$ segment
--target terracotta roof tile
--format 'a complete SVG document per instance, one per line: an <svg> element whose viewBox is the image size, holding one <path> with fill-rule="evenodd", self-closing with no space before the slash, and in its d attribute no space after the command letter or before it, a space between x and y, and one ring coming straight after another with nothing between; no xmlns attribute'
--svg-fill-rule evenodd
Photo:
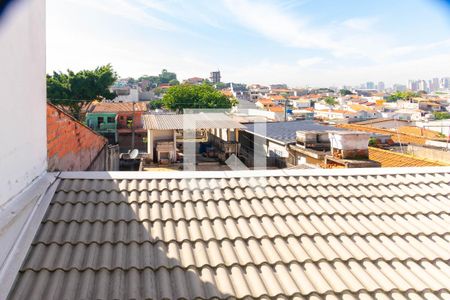
<svg viewBox="0 0 450 300"><path fill-rule="evenodd" d="M280 106L272 106L274 107L269 107L268 110L272 112L284 112L284 107Z"/></svg>
<svg viewBox="0 0 450 300"><path fill-rule="evenodd" d="M394 298L441 299L450 297L450 206L448 202L450 173L426 173L422 174L364 175L235 177L186 179L62 179L9 296L10 299L143 299L284 298L318 299L367 298L390 299Z"/></svg>
<svg viewBox="0 0 450 300"><path fill-rule="evenodd" d="M426 139L424 137L412 135L411 134L399 133L386 129L378 128L364 125L350 124L341 124L336 126L338 127L353 130L359 131L363 131L375 133L386 134L391 135L392 140L396 142L409 143L423 145L426 143Z"/></svg>
<svg viewBox="0 0 450 300"><path fill-rule="evenodd" d="M94 108L90 111L94 113L107 112L115 113L122 112L129 112L133 111L133 102L100 102L96 104L95 104ZM144 102L135 102L134 107L135 111L143 111L141 112L147 111L147 104Z"/></svg>
<svg viewBox="0 0 450 300"><path fill-rule="evenodd" d="M369 159L380 162L382 167L413 167L436 166L441 166L450 165L450 164L446 164L441 162L435 161L430 160L405 154L395 152L381 149L377 148L369 147Z"/></svg>
<svg viewBox="0 0 450 300"><path fill-rule="evenodd" d="M262 99L258 99L258 101L256 102L258 102L265 105L271 104L275 104L274 103L271 99L264 98L260 98Z"/></svg>
<svg viewBox="0 0 450 300"><path fill-rule="evenodd" d="M437 139L442 138L439 132L434 131L423 128L412 126L403 126L398 128L398 131L401 133L407 134L424 137L425 138Z"/></svg>

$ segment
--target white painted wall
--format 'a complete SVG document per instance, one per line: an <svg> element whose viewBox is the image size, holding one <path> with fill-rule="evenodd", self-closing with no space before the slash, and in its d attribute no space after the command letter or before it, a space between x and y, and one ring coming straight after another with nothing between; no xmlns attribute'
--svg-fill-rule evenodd
<svg viewBox="0 0 450 300"><path fill-rule="evenodd" d="M13 2L0 21L0 90L3 91L0 97L2 108L0 132L0 207L23 189L31 182L44 172L47 166L46 125L46 106L45 27L45 0L22 0Z"/></svg>

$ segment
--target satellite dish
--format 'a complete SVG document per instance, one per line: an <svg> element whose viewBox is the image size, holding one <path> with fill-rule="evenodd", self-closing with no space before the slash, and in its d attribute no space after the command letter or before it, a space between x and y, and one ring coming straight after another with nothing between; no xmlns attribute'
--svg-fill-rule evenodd
<svg viewBox="0 0 450 300"><path fill-rule="evenodd" d="M138 149L134 149L130 152L129 156L131 159L135 159L137 158L139 154L139 150Z"/></svg>

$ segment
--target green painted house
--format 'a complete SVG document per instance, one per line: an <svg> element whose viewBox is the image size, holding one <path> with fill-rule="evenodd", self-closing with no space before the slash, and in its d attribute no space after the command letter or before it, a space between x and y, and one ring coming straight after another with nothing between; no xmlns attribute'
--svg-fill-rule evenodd
<svg viewBox="0 0 450 300"><path fill-rule="evenodd" d="M86 125L93 130L107 138L110 144L116 144L118 140L117 123L117 113L103 112L99 113L86 113Z"/></svg>

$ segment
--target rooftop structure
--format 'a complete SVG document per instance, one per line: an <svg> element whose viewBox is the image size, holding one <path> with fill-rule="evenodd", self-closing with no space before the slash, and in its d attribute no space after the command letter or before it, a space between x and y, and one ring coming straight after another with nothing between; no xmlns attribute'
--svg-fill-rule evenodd
<svg viewBox="0 0 450 300"><path fill-rule="evenodd" d="M267 138L278 141L284 143L290 143L296 141L296 131L302 130L303 131L320 131L324 132L328 130L336 131L336 127L324 125L310 120L300 120L298 121L281 122L265 123L266 131L265 133ZM255 133L255 124L246 124L246 131L250 132Z"/></svg>
<svg viewBox="0 0 450 300"><path fill-rule="evenodd" d="M446 195L450 189L450 169L430 169L315 170L301 171L271 171L271 175L256 172L178 173L63 173L58 175L52 192L47 195L51 200L44 218L36 223L39 227L7 299L43 298L74 299L184 299L298 297L308 299L342 298L412 299L445 299L450 297L449 231L450 211Z"/></svg>
<svg viewBox="0 0 450 300"><path fill-rule="evenodd" d="M202 129L225 128L245 128L245 126L235 121L223 113L201 113L197 114L169 114L167 115L163 114L159 115L151 114L144 115L144 127L149 130L169 130L182 129L195 128Z"/></svg>

